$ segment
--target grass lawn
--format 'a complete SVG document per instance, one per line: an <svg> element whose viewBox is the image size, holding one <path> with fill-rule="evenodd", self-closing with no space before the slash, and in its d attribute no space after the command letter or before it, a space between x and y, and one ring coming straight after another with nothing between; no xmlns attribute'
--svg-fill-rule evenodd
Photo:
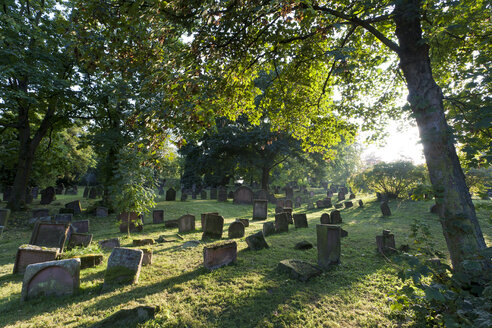
<svg viewBox="0 0 492 328"><path fill-rule="evenodd" d="M397 246L411 243L409 226L415 219L429 223L437 248L447 253L438 217L428 212L432 202L391 201L390 206L393 216L384 219L374 198L366 197L364 208L359 208L356 201L353 208L342 210L343 227L350 235L342 240L342 253L340 265L305 283L292 280L285 274L278 273L276 269L278 262L284 259L295 258L317 263L317 248L303 251L293 249L296 243L305 239L316 245L316 227L323 210L306 211L306 205L293 211L307 213L309 228L295 229L291 224L289 232L266 237L270 248L255 252L246 250L244 238L238 239L237 264L209 272L203 268L203 244L197 247L184 249L179 246L185 241L201 239L200 213L219 212L225 219L223 238L227 238L228 225L238 218L252 218L252 206L218 202L214 200L195 200L167 202L159 198L157 209L164 209L166 221L188 213L197 217L197 232L182 234L183 241L153 245L153 264L142 268L139 283L105 292L101 292L109 252L104 252L104 262L98 267L81 270L81 291L71 297L39 298L21 304L20 297L23 276L12 274L17 247L30 241L31 228L24 224L31 215L17 212L10 220L11 224L0 239L0 327L89 327L121 309L142 305L160 306L161 310L154 319L141 325L147 327L400 327L411 322L398 323L391 317L388 293L399 286L395 267L376 253L375 236L387 228L394 232ZM114 214L105 219L83 214L74 219L89 218L93 242L120 236L122 247L131 247L132 241L118 231ZM488 245L492 243L492 202L476 200L477 214ZM175 236L177 229L166 229L163 224L150 225L151 215L147 214L143 232L131 234L136 238L157 238L161 235ZM52 215L67 202L81 198L81 189L78 196L57 196L57 200L48 206ZM250 226L246 228L246 236L261 230L264 221L250 221ZM274 207L269 205L269 221L274 219ZM323 198L322 190L317 190L314 200ZM89 207L93 201L83 199L83 208ZM37 199L31 208L42 207Z"/></svg>

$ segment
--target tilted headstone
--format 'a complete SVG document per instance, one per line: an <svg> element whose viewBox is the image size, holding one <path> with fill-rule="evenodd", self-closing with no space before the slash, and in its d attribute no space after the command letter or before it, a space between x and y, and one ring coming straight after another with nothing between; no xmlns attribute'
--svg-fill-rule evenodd
<svg viewBox="0 0 492 328"><path fill-rule="evenodd" d="M44 262L56 260L59 256L60 250L59 248L54 248L44 247L32 245L21 245L18 249L14 266L13 271L14 274L19 273L24 273L27 266L31 264Z"/></svg>
<svg viewBox="0 0 492 328"><path fill-rule="evenodd" d="M244 237L245 231L245 227L243 223L239 221L235 221L230 224L228 231L228 238L231 239L240 238Z"/></svg>
<svg viewBox="0 0 492 328"><path fill-rule="evenodd" d="M121 222L119 226L119 229L121 233L127 233L128 231L133 232L141 232L143 229L143 223L140 216L135 212L123 212L119 214L118 219Z"/></svg>
<svg viewBox="0 0 492 328"><path fill-rule="evenodd" d="M312 278L318 276L322 274L322 270L316 266L304 261L295 259L286 259L288 260L283 260L278 263L277 270L280 272L289 274L290 278L298 280L302 282L306 282Z"/></svg>
<svg viewBox="0 0 492 328"><path fill-rule="evenodd" d="M232 241L233 242L224 242L204 247L203 252L204 263L204 267L210 270L212 270L228 265L235 263L237 258L237 246L236 242Z"/></svg>
<svg viewBox="0 0 492 328"><path fill-rule="evenodd" d="M274 222L266 222L263 224L262 231L264 236L266 236L273 235L275 232L275 226Z"/></svg>
<svg viewBox="0 0 492 328"><path fill-rule="evenodd" d="M165 200L168 201L175 201L176 199L176 193L175 189L171 187L166 191L166 195Z"/></svg>
<svg viewBox="0 0 492 328"><path fill-rule="evenodd" d="M107 217L109 211L107 207L98 206L96 209L96 217Z"/></svg>
<svg viewBox="0 0 492 328"><path fill-rule="evenodd" d="M236 221L238 221L242 223L243 223L244 227L249 227L249 220L247 219L236 219Z"/></svg>
<svg viewBox="0 0 492 328"><path fill-rule="evenodd" d="M120 247L120 243L119 238L111 238L113 239L109 239L101 241L98 242L100 248L106 250L111 250L117 247Z"/></svg>
<svg viewBox="0 0 492 328"><path fill-rule="evenodd" d="M220 187L218 190L218 201L221 202L226 202L227 200L227 189L224 187Z"/></svg>
<svg viewBox="0 0 492 328"><path fill-rule="evenodd" d="M341 230L340 226L334 225L329 225L319 224L316 226L317 234L318 264L321 268L326 269L333 265L340 263L341 245Z"/></svg>
<svg viewBox="0 0 492 328"><path fill-rule="evenodd" d="M218 192L216 188L211 188L210 191L210 199L213 200L217 199L218 193Z"/></svg>
<svg viewBox="0 0 492 328"><path fill-rule="evenodd" d="M234 193L234 199L233 203L236 204L252 204L254 195L252 190L248 187L244 186L240 186L242 187L237 188Z"/></svg>
<svg viewBox="0 0 492 328"><path fill-rule="evenodd" d="M382 215L386 217L387 216L391 216L391 211L387 202L382 202L380 205L380 209L382 213Z"/></svg>
<svg viewBox="0 0 492 328"><path fill-rule="evenodd" d="M202 200L206 200L207 198L207 194L206 190L202 190L200 193L200 197Z"/></svg>
<svg viewBox="0 0 492 328"><path fill-rule="evenodd" d="M71 233L69 239L68 243L67 248L70 249L77 247L88 247L92 241L93 236L92 234L78 233Z"/></svg>
<svg viewBox="0 0 492 328"><path fill-rule="evenodd" d="M285 190L286 198L289 199L293 199L294 197L294 192L292 188L287 186L283 189Z"/></svg>
<svg viewBox="0 0 492 328"><path fill-rule="evenodd" d="M65 214L56 214L53 219L55 222L60 223L71 223L73 219L73 214L67 213L63 213Z"/></svg>
<svg viewBox="0 0 492 328"><path fill-rule="evenodd" d="M195 216L187 214L178 218L178 232L181 233L195 231Z"/></svg>
<svg viewBox="0 0 492 328"><path fill-rule="evenodd" d="M32 264L28 265L25 272L23 282L21 294L21 300L24 301L40 296L60 296L71 295L78 291L80 284L80 274L81 262L79 258L70 259Z"/></svg>
<svg viewBox="0 0 492 328"><path fill-rule="evenodd" d="M139 249L134 249L117 247L113 249L108 261L108 263L104 279L104 287L109 287L115 284L134 284L138 283L139 275L140 274L143 256L143 251Z"/></svg>
<svg viewBox="0 0 492 328"><path fill-rule="evenodd" d="M395 241L394 236L395 235L390 232L390 230L383 230L383 231L382 235L378 236L376 236L376 240L377 248L378 252L385 254L392 253L396 251Z"/></svg>
<svg viewBox="0 0 492 328"><path fill-rule="evenodd" d="M245 239L249 249L255 251L260 250L265 248L269 248L269 246L266 241L264 237L264 235L262 231L260 231L256 233L249 236Z"/></svg>
<svg viewBox="0 0 492 328"><path fill-rule="evenodd" d="M153 224L159 224L164 222L164 210L154 210L153 213Z"/></svg>
<svg viewBox="0 0 492 328"><path fill-rule="evenodd" d="M332 210L330 214L330 220L331 224L341 224L342 222L341 214L340 211L336 210Z"/></svg>
<svg viewBox="0 0 492 328"><path fill-rule="evenodd" d="M275 217L275 231L278 232L288 232L289 216L289 214L284 212L285 213L276 214Z"/></svg>
<svg viewBox="0 0 492 328"><path fill-rule="evenodd" d="M302 213L298 214L293 214L293 217L295 228L307 228L308 226L306 214Z"/></svg>
<svg viewBox="0 0 492 328"><path fill-rule="evenodd" d="M212 239L218 239L222 238L224 219L221 215L214 214L209 213L205 215L204 222L202 238L203 239L211 238Z"/></svg>
<svg viewBox="0 0 492 328"><path fill-rule="evenodd" d="M350 201L345 201L344 204L345 208L349 208L353 207L353 203Z"/></svg>
<svg viewBox="0 0 492 328"><path fill-rule="evenodd" d="M3 227L7 226L7 223L10 216L10 210L8 209L0 209L0 226L4 226Z"/></svg>
<svg viewBox="0 0 492 328"><path fill-rule="evenodd" d="M65 205L65 208L73 209L74 210L74 214L80 214L82 211L82 209L80 201L77 200L77 201L70 202Z"/></svg>
<svg viewBox="0 0 492 328"><path fill-rule="evenodd" d="M253 220L265 220L267 219L268 207L268 201L266 200L254 200L253 203Z"/></svg>
<svg viewBox="0 0 492 328"><path fill-rule="evenodd" d="M77 233L88 233L89 231L89 220L81 220L79 221L75 221L71 223L72 230Z"/></svg>
<svg viewBox="0 0 492 328"><path fill-rule="evenodd" d="M84 255L79 255L75 257L81 260L81 269L90 268L94 267L102 263L103 259L103 255L101 254L88 254Z"/></svg>
<svg viewBox="0 0 492 328"><path fill-rule="evenodd" d="M60 252L63 252L63 248L68 235L70 224L60 223L51 223L37 222L33 230L29 244L44 247L56 248L60 249Z"/></svg>
<svg viewBox="0 0 492 328"><path fill-rule="evenodd" d="M32 212L32 217L35 218L41 217L45 217L49 216L49 209L45 208L41 208L37 209L33 209Z"/></svg>

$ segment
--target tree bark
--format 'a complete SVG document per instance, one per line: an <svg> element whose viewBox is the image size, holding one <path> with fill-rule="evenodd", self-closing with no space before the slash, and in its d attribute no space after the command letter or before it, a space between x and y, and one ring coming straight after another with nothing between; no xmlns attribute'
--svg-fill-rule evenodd
<svg viewBox="0 0 492 328"><path fill-rule="evenodd" d="M268 191L269 177L270 171L270 167L266 166L263 166L262 169L261 185L264 190Z"/></svg>
<svg viewBox="0 0 492 328"><path fill-rule="evenodd" d="M475 209L456 153L451 130L446 121L443 104L443 96L441 90L433 78L430 61L429 47L422 38L420 7L420 0L405 0L397 3L395 9L396 34L400 45L399 55L400 65L406 80L409 93L408 99L417 122L432 185L435 191L436 203L440 204L440 219L454 270L462 270L461 264L464 260L473 258L479 250L486 247L482 232L476 216Z"/></svg>

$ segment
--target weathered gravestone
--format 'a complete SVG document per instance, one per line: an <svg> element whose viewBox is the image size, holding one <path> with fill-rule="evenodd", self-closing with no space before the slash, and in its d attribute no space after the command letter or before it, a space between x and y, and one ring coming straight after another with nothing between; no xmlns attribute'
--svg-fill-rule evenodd
<svg viewBox="0 0 492 328"><path fill-rule="evenodd" d="M321 268L326 269L332 265L340 263L341 245L341 230L340 226L334 225L329 225L319 224L316 226L317 234L318 264Z"/></svg>
<svg viewBox="0 0 492 328"><path fill-rule="evenodd" d="M96 217L107 217L109 211L107 207L104 207L98 206L95 213L96 215Z"/></svg>
<svg viewBox="0 0 492 328"><path fill-rule="evenodd" d="M55 193L58 195L62 195L64 190L64 185L62 184L58 185L57 185L55 189Z"/></svg>
<svg viewBox="0 0 492 328"><path fill-rule="evenodd" d="M289 216L289 214L284 212L285 213L280 213L275 215L275 231L278 232L288 232Z"/></svg>
<svg viewBox="0 0 492 328"><path fill-rule="evenodd" d="M115 248L120 247L120 243L119 238L111 238L113 239L102 240L104 241L99 241L99 247L102 249L107 250L111 250Z"/></svg>
<svg viewBox="0 0 492 328"><path fill-rule="evenodd" d="M227 200L227 189L224 187L220 187L218 190L218 201L221 202L226 202Z"/></svg>
<svg viewBox="0 0 492 328"><path fill-rule="evenodd" d="M349 208L353 207L353 203L350 201L345 201L344 204L345 208Z"/></svg>
<svg viewBox="0 0 492 328"><path fill-rule="evenodd" d="M205 220L206 215L208 214L219 215L219 213L217 212L210 212L208 213L201 213L201 223L202 231L204 230Z"/></svg>
<svg viewBox="0 0 492 328"><path fill-rule="evenodd" d="M202 200L206 200L207 198L207 194L206 190L202 190L200 193L200 197Z"/></svg>
<svg viewBox="0 0 492 328"><path fill-rule="evenodd" d="M332 203L332 202L331 198L327 197L323 200L322 199L323 207L325 208L329 208L333 206Z"/></svg>
<svg viewBox="0 0 492 328"><path fill-rule="evenodd" d="M166 195L165 200L168 201L175 201L176 199L176 192L173 187L169 188L166 192Z"/></svg>
<svg viewBox="0 0 492 328"><path fill-rule="evenodd" d="M292 200L288 199L286 201L285 199L284 206L283 205L284 209L287 208L293 209L291 208L293 208L293 204Z"/></svg>
<svg viewBox="0 0 492 328"><path fill-rule="evenodd" d="M39 208L37 209L33 209L32 212L32 217L34 218L45 217L49 216L49 209L43 208Z"/></svg>
<svg viewBox="0 0 492 328"><path fill-rule="evenodd" d="M52 261L28 265L25 272L23 282L21 294L21 300L24 301L40 296L60 296L71 295L78 291L80 284L80 273L81 263L79 258L69 259L56 261Z"/></svg>
<svg viewBox="0 0 492 328"><path fill-rule="evenodd" d="M4 226L3 227L7 226L7 224L10 214L10 210L8 209L0 209L0 226Z"/></svg>
<svg viewBox="0 0 492 328"><path fill-rule="evenodd" d="M377 249L379 253L386 254L395 252L396 250L394 235L389 231L391 230L383 230L383 231L382 235L378 236L376 236L376 239Z"/></svg>
<svg viewBox="0 0 492 328"><path fill-rule="evenodd" d="M287 186L283 189L285 190L286 198L289 199L293 199L294 197L294 192L292 188Z"/></svg>
<svg viewBox="0 0 492 328"><path fill-rule="evenodd" d="M90 327L91 328L103 328L126 327L136 327L145 322L155 318L155 316L160 310L159 306L154 307L152 306L143 306L141 305L136 307L128 309L122 309L101 321Z"/></svg>
<svg viewBox="0 0 492 328"><path fill-rule="evenodd" d="M14 274L19 273L24 273L27 266L31 264L38 263L55 260L58 258L60 250L59 248L51 248L32 245L21 245L18 249L14 266L13 271Z"/></svg>
<svg viewBox="0 0 492 328"><path fill-rule="evenodd" d="M133 239L132 242L133 246L137 246L138 247L142 246L146 246L155 244L155 240L151 238L146 238L144 239Z"/></svg>
<svg viewBox="0 0 492 328"><path fill-rule="evenodd" d="M178 232L181 233L190 232L195 230L195 216L187 214L178 218Z"/></svg>
<svg viewBox="0 0 492 328"><path fill-rule="evenodd" d="M302 213L298 214L294 214L293 217L295 228L307 228L308 226L306 214Z"/></svg>
<svg viewBox="0 0 492 328"><path fill-rule="evenodd" d="M204 247L203 252L204 263L204 267L210 270L212 270L228 265L235 263L237 258L237 244L233 240L228 242L223 242L208 246Z"/></svg>
<svg viewBox="0 0 492 328"><path fill-rule="evenodd" d="M316 203L316 207L319 209L321 209L325 208L323 200L317 200Z"/></svg>
<svg viewBox="0 0 492 328"><path fill-rule="evenodd" d="M360 200L358 201L359 207L363 207L363 205L364 205L362 200Z"/></svg>
<svg viewBox="0 0 492 328"><path fill-rule="evenodd" d="M80 233L88 233L89 231L89 220L82 220L78 221L75 221L71 223L71 227L73 231L73 232Z"/></svg>
<svg viewBox="0 0 492 328"><path fill-rule="evenodd" d="M336 210L332 210L330 214L330 220L331 224L341 224L342 222L341 214L340 211Z"/></svg>
<svg viewBox="0 0 492 328"><path fill-rule="evenodd" d="M61 214L56 214L54 217L54 221L58 223L71 223L71 222L73 218L73 214L68 213L65 213Z"/></svg>
<svg viewBox="0 0 492 328"><path fill-rule="evenodd" d="M244 186L240 186L242 187L237 188L234 193L234 199L233 203L236 204L252 204L254 195L252 190L248 187Z"/></svg>
<svg viewBox="0 0 492 328"><path fill-rule="evenodd" d="M143 221L141 220L141 216L140 216L135 212L123 212L119 214L118 219L121 222L119 226L119 229L121 233L125 233L129 231L132 232L141 232L143 229Z"/></svg>
<svg viewBox="0 0 492 328"><path fill-rule="evenodd" d="M273 235L275 232L275 226L274 222L266 222L263 224L262 231L264 236L266 236Z"/></svg>
<svg viewBox="0 0 492 328"><path fill-rule="evenodd" d="M89 190L88 194L88 198L90 199L94 199L98 198L98 196L99 192L97 187L91 187Z"/></svg>
<svg viewBox="0 0 492 328"><path fill-rule="evenodd" d="M211 188L210 191L210 199L213 200L217 199L219 197L217 197L218 192L216 188Z"/></svg>
<svg viewBox="0 0 492 328"><path fill-rule="evenodd" d="M249 227L249 220L247 219L236 219L236 221L238 221L242 223L243 223L244 227Z"/></svg>
<svg viewBox="0 0 492 328"><path fill-rule="evenodd" d="M157 224L165 222L164 221L164 210L154 210L153 213L153 224Z"/></svg>
<svg viewBox="0 0 492 328"><path fill-rule="evenodd" d="M389 207L388 202L382 202L380 205L380 209L384 217L389 216L391 216L391 211Z"/></svg>
<svg viewBox="0 0 492 328"><path fill-rule="evenodd" d="M331 224L331 219L329 214L328 213L324 213L321 215L320 222L322 224Z"/></svg>
<svg viewBox="0 0 492 328"><path fill-rule="evenodd" d="M92 234L78 233L71 233L69 239L67 247L67 249L71 249L77 247L88 247L92 241L93 236Z"/></svg>
<svg viewBox="0 0 492 328"><path fill-rule="evenodd" d="M245 231L245 227L243 223L239 221L235 221L230 224L228 231L228 238L231 239L240 238L244 237Z"/></svg>
<svg viewBox="0 0 492 328"><path fill-rule="evenodd" d="M260 200L258 199L253 201L253 220L266 220L267 218L268 208L267 210L268 205L268 201L266 200Z"/></svg>
<svg viewBox="0 0 492 328"><path fill-rule="evenodd" d="M76 200L78 201L73 201L66 204L65 207L66 208L73 209L75 215L82 213L82 209L80 201Z"/></svg>
<svg viewBox="0 0 492 328"><path fill-rule="evenodd" d="M103 255L101 254L87 254L85 255L79 255L74 258L76 258L80 259L81 263L81 269L90 268L94 267L102 263L103 259Z"/></svg>
<svg viewBox="0 0 492 328"><path fill-rule="evenodd" d="M248 244L248 248L255 251L260 250L265 248L269 248L269 246L266 241L264 237L264 235L262 231L260 231L256 233L251 235L246 238L246 243Z"/></svg>
<svg viewBox="0 0 492 328"><path fill-rule="evenodd" d="M217 214L216 214L209 213L205 215L204 222L202 238L202 240L205 239L209 238L214 239L221 239L223 231L224 219L223 217Z"/></svg>
<svg viewBox="0 0 492 328"><path fill-rule="evenodd" d="M152 260L153 252L151 248L141 248L142 252L143 250L142 266L152 265Z"/></svg>
<svg viewBox="0 0 492 328"><path fill-rule="evenodd" d="M113 250L109 258L104 280L104 288L106 288L116 284L134 284L138 283L139 276L141 268L143 256L143 251L139 249L133 249L117 247L113 249Z"/></svg>
<svg viewBox="0 0 492 328"><path fill-rule="evenodd" d="M33 230L29 244L44 247L56 248L60 249L60 252L63 252L63 248L68 235L70 224L60 223L51 223L37 222Z"/></svg>
<svg viewBox="0 0 492 328"><path fill-rule="evenodd" d="M345 193L343 191L339 191L338 194L338 201L346 200L345 199Z"/></svg>
<svg viewBox="0 0 492 328"><path fill-rule="evenodd" d="M282 273L286 273L289 274L290 278L304 282L310 280L310 279L319 275L323 272L321 269L307 262L301 260L293 259L288 259L286 260L282 260L278 265L277 270Z"/></svg>

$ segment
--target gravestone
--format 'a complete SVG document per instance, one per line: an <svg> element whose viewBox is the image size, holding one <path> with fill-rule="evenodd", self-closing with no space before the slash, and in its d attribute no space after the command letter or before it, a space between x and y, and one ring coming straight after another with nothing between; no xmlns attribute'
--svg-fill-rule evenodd
<svg viewBox="0 0 492 328"><path fill-rule="evenodd" d="M178 220L176 219L172 219L174 220L168 220L164 221L165 228L178 228Z"/></svg>
<svg viewBox="0 0 492 328"><path fill-rule="evenodd" d="M289 199L293 199L294 197L294 192L292 188L287 186L283 189L285 190L286 198Z"/></svg>
<svg viewBox="0 0 492 328"><path fill-rule="evenodd" d="M258 191L257 191L255 195L255 199L264 200L268 200L268 194L266 190L262 189Z"/></svg>
<svg viewBox="0 0 492 328"><path fill-rule="evenodd" d="M33 199L37 199L38 197L39 191L39 187L33 187L31 190L31 195Z"/></svg>
<svg viewBox="0 0 492 328"><path fill-rule="evenodd" d="M79 255L75 257L81 260L81 269L90 268L94 267L102 263L103 259L103 255L101 254L88 254L84 255Z"/></svg>
<svg viewBox="0 0 492 328"><path fill-rule="evenodd" d="M3 227L7 226L7 224L10 214L10 210L8 209L0 209L0 226L4 226Z"/></svg>
<svg viewBox="0 0 492 328"><path fill-rule="evenodd" d="M322 202L323 202L323 207L325 208L329 208L333 206L332 203L332 202L331 198L327 198L329 197L325 198Z"/></svg>
<svg viewBox="0 0 492 328"><path fill-rule="evenodd" d="M43 247L56 248L60 249L60 252L63 252L63 248L68 235L70 224L60 223L51 223L37 222L33 230L29 244Z"/></svg>
<svg viewBox="0 0 492 328"><path fill-rule="evenodd" d="M65 208L73 209L75 215L80 214L82 211L82 209L80 201L72 201L74 202L70 202L65 205Z"/></svg>
<svg viewBox="0 0 492 328"><path fill-rule="evenodd" d="M322 224L331 224L331 219L329 214L328 213L324 213L321 215L320 222Z"/></svg>
<svg viewBox="0 0 492 328"><path fill-rule="evenodd" d="M240 186L242 187L237 188L234 193L234 199L233 203L236 204L252 204L253 202L253 196L254 196L253 192L250 188L245 186Z"/></svg>
<svg viewBox="0 0 492 328"><path fill-rule="evenodd" d="M58 248L51 248L32 245L21 245L18 249L14 266L13 271L14 274L19 273L24 273L27 266L31 264L44 262L49 261L53 261L57 259L59 255L60 249Z"/></svg>
<svg viewBox="0 0 492 328"><path fill-rule="evenodd" d="M153 213L153 224L159 224L164 222L164 210L154 210Z"/></svg>
<svg viewBox="0 0 492 328"><path fill-rule="evenodd" d="M200 193L200 197L202 200L206 200L207 198L207 194L206 190L202 190Z"/></svg>
<svg viewBox="0 0 492 328"><path fill-rule="evenodd" d="M266 220L267 218L268 208L267 210L268 205L268 201L266 200L254 200L253 203L253 220Z"/></svg>
<svg viewBox="0 0 492 328"><path fill-rule="evenodd" d="M36 209L32 210L32 217L35 218L41 217L45 217L49 216L49 209L43 208L38 208L40 209Z"/></svg>
<svg viewBox="0 0 492 328"><path fill-rule="evenodd" d="M79 258L70 259L32 264L28 265L25 272L23 282L21 294L21 300L24 301L40 296L60 296L71 295L78 291L80 284L80 271L81 263Z"/></svg>
<svg viewBox="0 0 492 328"><path fill-rule="evenodd" d="M96 217L107 217L109 211L107 207L98 206L95 213L96 215Z"/></svg>
<svg viewBox="0 0 492 328"><path fill-rule="evenodd" d="M138 247L142 246L146 246L155 244L155 240L151 238L147 238L143 239L133 239L132 241L132 245Z"/></svg>
<svg viewBox="0 0 492 328"><path fill-rule="evenodd" d="M396 248L395 243L394 234L391 233L390 230L383 230L383 231L382 235L378 236L376 236L376 241L378 253L387 254L396 252Z"/></svg>
<svg viewBox="0 0 492 328"><path fill-rule="evenodd" d="M340 211L336 210L332 210L330 214L330 223L333 224L341 224L342 222L341 214Z"/></svg>
<svg viewBox="0 0 492 328"><path fill-rule="evenodd" d="M391 216L391 211L387 202L382 202L380 205L380 209L384 217L389 216Z"/></svg>
<svg viewBox="0 0 492 328"><path fill-rule="evenodd" d="M84 198L88 198L89 191L90 187L88 186L84 188L83 197Z"/></svg>
<svg viewBox="0 0 492 328"><path fill-rule="evenodd" d="M195 230L195 216L187 214L178 218L178 232L181 233L190 232Z"/></svg>
<svg viewBox="0 0 492 328"><path fill-rule="evenodd" d="M327 225L319 224L316 226L317 234L318 264L321 268L326 269L333 265L340 263L341 245L341 230L340 226L334 225Z"/></svg>
<svg viewBox="0 0 492 328"><path fill-rule="evenodd" d="M280 272L289 274L290 278L301 281L301 282L305 282L309 280L314 277L319 276L322 272L322 270L314 265L304 261L295 259L286 259L288 260L283 260L278 264L277 269Z"/></svg>
<svg viewBox="0 0 492 328"><path fill-rule="evenodd" d="M294 214L293 217L295 228L307 228L308 226L306 214L302 213L300 214Z"/></svg>
<svg viewBox="0 0 492 328"><path fill-rule="evenodd" d="M363 207L363 205L364 205L362 200L359 200L358 203L359 207Z"/></svg>
<svg viewBox="0 0 492 328"><path fill-rule="evenodd" d="M339 209L343 208L343 204L342 203L338 203L334 205L335 209Z"/></svg>
<svg viewBox="0 0 492 328"><path fill-rule="evenodd" d="M94 199L98 198L98 193L99 195L98 188L96 187L91 187L89 190L88 194L88 198L90 199Z"/></svg>
<svg viewBox="0 0 492 328"><path fill-rule="evenodd" d="M168 201L175 201L176 199L176 192L172 187L167 190L165 200Z"/></svg>
<svg viewBox="0 0 492 328"><path fill-rule="evenodd" d="M110 287L111 285L118 284L134 284L138 283L139 276L141 268L143 256L143 251L139 249L135 249L116 247L113 250L109 258L104 279L104 288Z"/></svg>
<svg viewBox="0 0 492 328"><path fill-rule="evenodd" d="M68 213L65 213L61 214L56 214L54 217L54 221L58 223L71 223L71 222L73 218L73 214Z"/></svg>
<svg viewBox="0 0 492 328"><path fill-rule="evenodd" d="M243 223L244 227L249 227L249 220L247 219L236 219L236 221L238 221L242 223Z"/></svg>
<svg viewBox="0 0 492 328"><path fill-rule="evenodd" d="M186 192L183 191L181 194L181 196L180 200L183 202L187 200L187 196Z"/></svg>
<svg viewBox="0 0 492 328"><path fill-rule="evenodd" d="M278 232L288 232L289 216L289 214L284 212L285 213L280 213L275 215L275 231Z"/></svg>
<svg viewBox="0 0 492 328"><path fill-rule="evenodd" d="M227 202L227 189L223 187L220 187L218 190L218 201L221 202Z"/></svg>
<svg viewBox="0 0 492 328"><path fill-rule="evenodd" d="M349 208L353 207L353 203L350 201L345 201L344 204L345 208Z"/></svg>
<svg viewBox="0 0 492 328"><path fill-rule="evenodd" d="M228 237L229 239L240 238L244 237L245 231L245 227L242 222L238 221L235 221L230 224L228 231Z"/></svg>
<svg viewBox="0 0 492 328"><path fill-rule="evenodd" d="M141 248L142 252L143 250L142 266L152 265L152 260L153 252L151 248Z"/></svg>
<svg viewBox="0 0 492 328"><path fill-rule="evenodd" d="M345 199L345 193L343 191L339 191L338 194L338 201L346 200Z"/></svg>
<svg viewBox="0 0 492 328"><path fill-rule="evenodd" d="M93 236L92 234L78 233L71 233L69 239L67 247L67 249L71 249L77 247L88 247L92 241Z"/></svg>
<svg viewBox="0 0 492 328"><path fill-rule="evenodd" d="M64 185L62 184L58 185L57 185L55 189L55 193L58 195L62 195L64 190Z"/></svg>
<svg viewBox="0 0 492 328"><path fill-rule="evenodd" d="M224 219L223 217L216 214L209 213L205 215L204 221L203 232L202 236L202 240L205 239L209 238L214 239L221 239L223 231Z"/></svg>
<svg viewBox="0 0 492 328"><path fill-rule="evenodd" d="M205 246L203 250L204 267L210 270L212 270L235 263L237 258L237 245L235 241L229 242L223 242L208 246Z"/></svg>
<svg viewBox="0 0 492 328"><path fill-rule="evenodd" d="M75 221L71 223L72 230L77 233L88 233L89 231L89 220L81 220L79 221Z"/></svg>
<svg viewBox="0 0 492 328"><path fill-rule="evenodd" d="M207 213L202 213L201 216L201 223L202 231L203 231L205 223L205 218L207 214L211 214L218 215L220 214L217 212L209 212Z"/></svg>
<svg viewBox="0 0 492 328"><path fill-rule="evenodd" d="M119 238L111 238L113 239L109 239L101 241L98 242L100 248L106 250L111 250L115 248L120 247L120 243Z"/></svg>
<svg viewBox="0 0 492 328"><path fill-rule="evenodd" d="M292 200L288 199L286 201L285 199L284 206L282 207L287 208L293 208L293 204Z"/></svg>
<svg viewBox="0 0 492 328"><path fill-rule="evenodd" d="M262 230L263 234L265 237L271 235L273 235L275 232L275 227L274 222L265 222L263 225Z"/></svg>
<svg viewBox="0 0 492 328"><path fill-rule="evenodd" d="M333 197L333 192L330 190L328 190L327 193L327 197L329 198Z"/></svg>
<svg viewBox="0 0 492 328"><path fill-rule="evenodd" d="M319 200L317 201L316 202L316 206L318 209L322 209L325 208L323 200Z"/></svg>
<svg viewBox="0 0 492 328"><path fill-rule="evenodd" d="M265 248L269 248L269 246L266 241L264 237L264 235L262 231L260 231L256 233L249 236L245 239L249 249L255 251L257 251Z"/></svg>
<svg viewBox="0 0 492 328"><path fill-rule="evenodd" d="M355 199L356 197L357 196L353 193L351 193L349 197L349 199Z"/></svg>
<svg viewBox="0 0 492 328"><path fill-rule="evenodd" d="M274 194L270 194L268 197L268 202L273 203L271 204L276 204L277 202L277 200Z"/></svg>
<svg viewBox="0 0 492 328"><path fill-rule="evenodd" d="M118 219L121 222L119 226L119 229L121 233L127 233L128 231L133 232L141 232L143 229L143 221L141 220L141 216L140 216L135 212L123 212L119 214Z"/></svg>
<svg viewBox="0 0 492 328"><path fill-rule="evenodd" d="M3 189L3 196L2 200L5 202L8 202L10 198L12 191L12 187L10 186L4 186Z"/></svg>
<svg viewBox="0 0 492 328"><path fill-rule="evenodd" d="M210 199L213 200L217 199L218 197L218 193L217 188L211 188L210 191Z"/></svg>

